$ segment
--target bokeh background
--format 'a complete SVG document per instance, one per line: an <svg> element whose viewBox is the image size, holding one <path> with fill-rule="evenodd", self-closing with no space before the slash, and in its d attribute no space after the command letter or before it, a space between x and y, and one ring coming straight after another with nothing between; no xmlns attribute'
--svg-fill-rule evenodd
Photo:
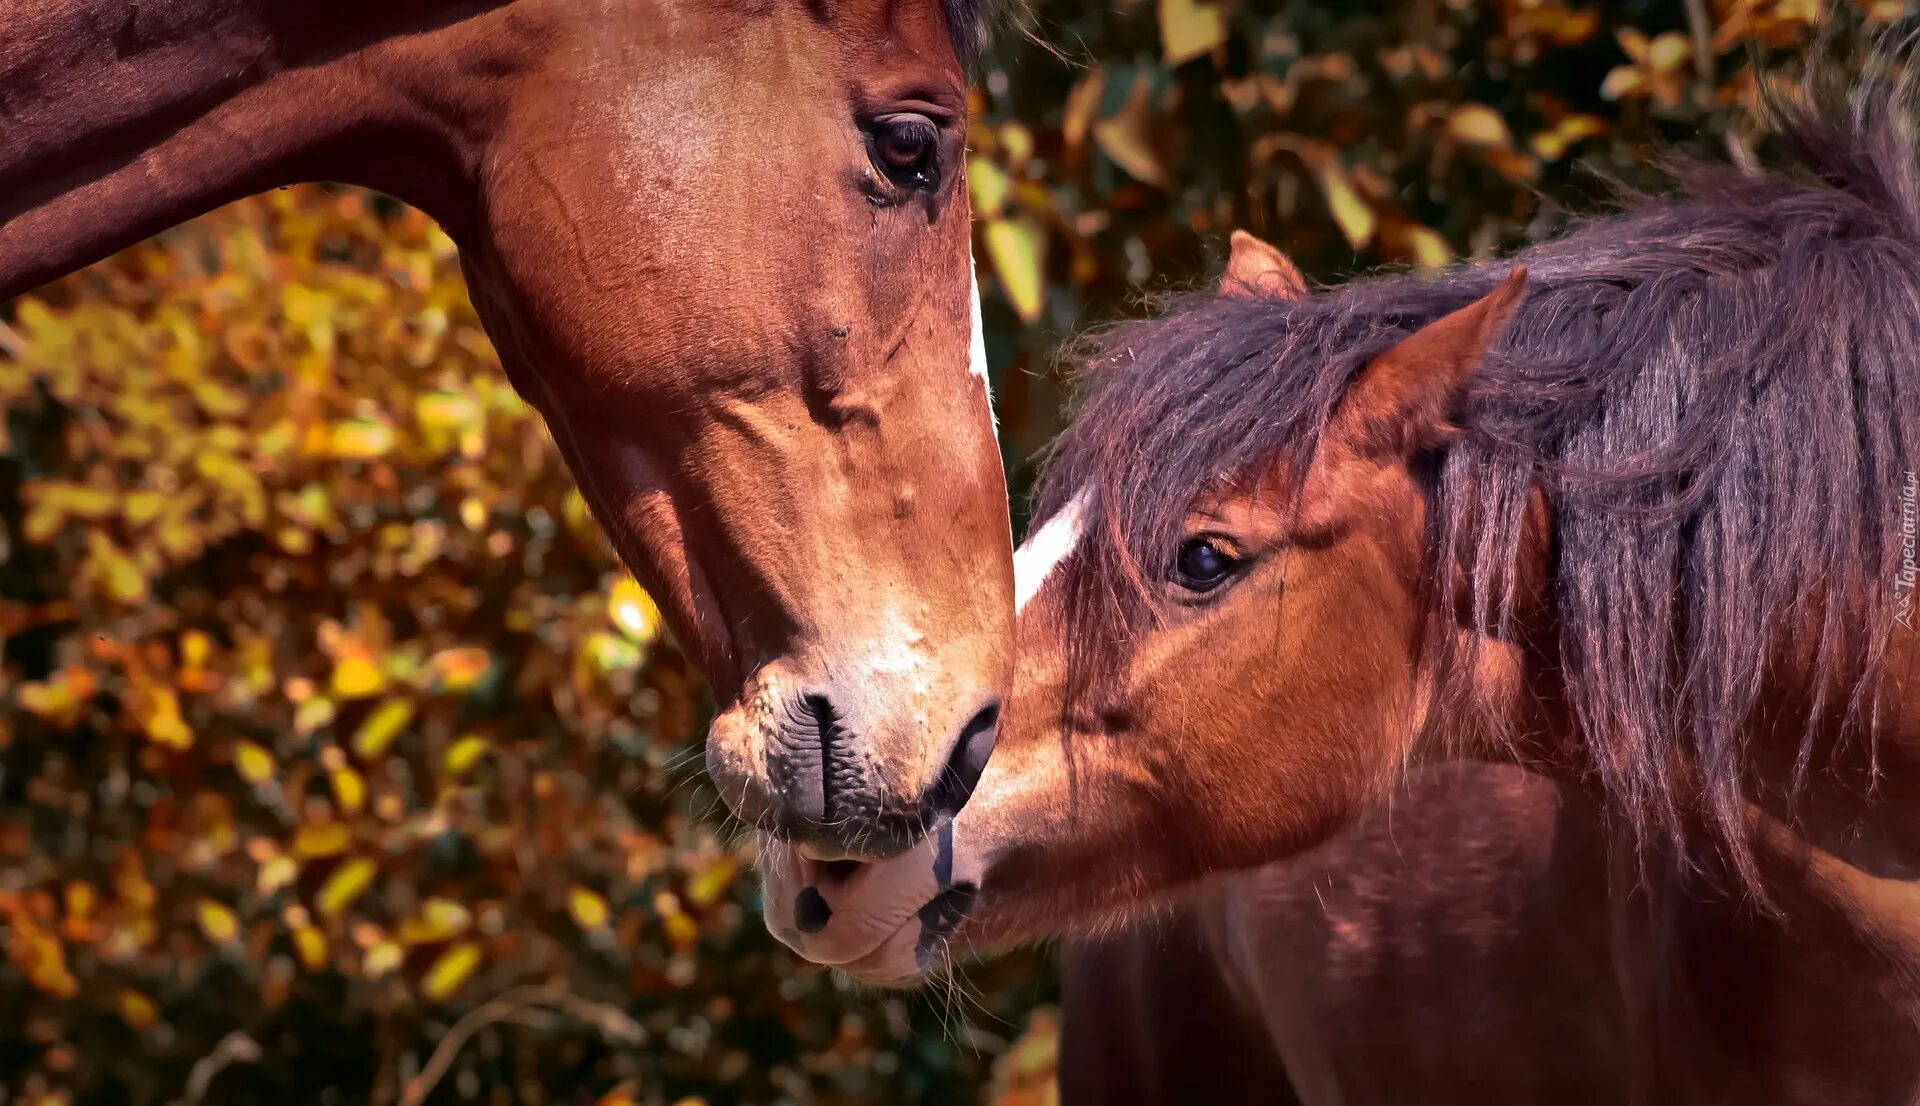
<svg viewBox="0 0 1920 1106"><path fill-rule="evenodd" d="M1007 957L919 995L861 993L792 958L758 921L749 842L726 821L699 773L707 696L594 529L536 417L512 394L465 297L452 244L424 216L371 193L316 185L273 192L210 215L0 309L0 944L0 1105L202 1103L960 1104L1052 1102L1053 978L1044 953ZM1016 491L1062 418L1061 338L1211 275L1235 226L1280 243L1316 280L1487 255L1605 203L1608 179L1649 185L1663 153L1751 158L1760 83L1795 72L1821 19L1868 27L1905 16L1901 0L1844 0L1825 17L1814 0L1241 0L1039 0L999 38L979 76L969 167L996 390Z"/></svg>

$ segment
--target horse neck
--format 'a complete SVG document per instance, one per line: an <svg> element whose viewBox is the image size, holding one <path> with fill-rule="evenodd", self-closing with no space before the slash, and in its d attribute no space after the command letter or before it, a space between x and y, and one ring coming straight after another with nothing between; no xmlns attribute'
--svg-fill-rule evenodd
<svg viewBox="0 0 1920 1106"><path fill-rule="evenodd" d="M45 0L9 13L0 59L0 300L16 295L171 225L244 195L302 180L325 179L364 184L408 198L445 220L462 218L463 178L469 178L497 100L497 79L523 62L530 36L515 33L482 0L305 4L292 0L185 0L142 6L122 0Z"/></svg>

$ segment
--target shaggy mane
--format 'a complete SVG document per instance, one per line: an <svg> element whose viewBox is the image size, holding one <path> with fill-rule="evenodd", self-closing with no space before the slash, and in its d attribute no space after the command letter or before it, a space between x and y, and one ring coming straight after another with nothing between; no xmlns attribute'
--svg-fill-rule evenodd
<svg viewBox="0 0 1920 1106"><path fill-rule="evenodd" d="M1225 480L1304 469L1334 408L1361 367L1412 331L1488 293L1519 262L1529 269L1528 295L1507 333L1469 383L1458 442L1434 461L1430 550L1464 550L1485 633L1508 630L1525 505L1532 488L1545 489L1551 510L1557 655L1579 737L1612 803L1636 830L1683 844L1698 826L1749 887L1756 874L1741 812L1747 738L1765 689L1785 671L1812 691L1804 714L1774 724L1799 741L1798 775L1827 764L1850 734L1873 748L1881 660L1895 620L1892 590L1904 473L1920 466L1920 174L1911 97L1887 77L1837 99L1812 91L1774 111L1784 158L1760 174L1697 166L1677 171L1674 196L1643 198L1500 262L1356 281L1294 302L1189 294L1157 318L1120 324L1091 337L1076 354L1086 372L1076 417L1054 448L1038 494L1037 523L1086 488L1085 539L1065 567L1075 631L1074 687L1098 678L1103 642L1122 641L1151 617L1142 586L1165 572L1195 498ZM1456 611L1437 574L1426 583L1429 624L1422 653L1440 703L1466 703L1465 666L1433 646L1433 625Z"/></svg>

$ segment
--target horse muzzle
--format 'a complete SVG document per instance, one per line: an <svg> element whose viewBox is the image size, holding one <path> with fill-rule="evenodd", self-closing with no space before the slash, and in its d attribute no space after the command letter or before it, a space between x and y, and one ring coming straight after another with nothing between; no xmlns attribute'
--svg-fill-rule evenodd
<svg viewBox="0 0 1920 1106"><path fill-rule="evenodd" d="M944 969L978 893L978 877L957 869L953 821L943 820L910 851L883 862L861 863L812 860L791 844L769 836L761 838L760 864L763 874L763 904L767 925L775 937L806 959L836 968L865 982L882 985L910 985ZM958 868L973 867L961 857Z"/></svg>
<svg viewBox="0 0 1920 1106"><path fill-rule="evenodd" d="M878 860L900 856L921 841L932 826L957 814L974 790L996 741L1000 711L998 696L974 696L946 714L963 719L958 724L934 725L935 712L917 712L910 718L890 717L884 708L890 704L864 687L857 690L795 680L776 670L761 673L737 705L717 717L709 737L708 766L722 797L744 821L793 845L811 862Z"/></svg>

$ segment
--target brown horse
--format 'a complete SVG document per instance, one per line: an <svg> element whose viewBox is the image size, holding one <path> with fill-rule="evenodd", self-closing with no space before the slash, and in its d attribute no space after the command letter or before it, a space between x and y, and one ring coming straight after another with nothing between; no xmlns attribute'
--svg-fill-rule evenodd
<svg viewBox="0 0 1920 1106"><path fill-rule="evenodd" d="M1627 1100L1623 1010L1612 970L1604 832L1587 797L1510 766L1475 764L1424 769L1348 831L1300 857L1221 877L1123 931L1071 943L1062 959L1063 1017L1058 1081L1066 1106L1135 1106L1401 1103L1441 1106L1498 1103L1617 1106Z"/></svg>
<svg viewBox="0 0 1920 1106"><path fill-rule="evenodd" d="M594 512L712 683L722 710L710 736L709 767L736 812L828 855L883 855L907 847L933 815L958 809L991 746L1000 699L1011 677L1011 539L972 286L968 197L962 176L967 114L965 63L979 44L976 0L836 0L819 3L741 3L730 0L435 0L307 4L282 0L36 0L9 8L0 41L0 300L227 200L284 183L324 178L379 188L426 210L457 240L476 303L516 386L543 414Z"/></svg>
<svg viewBox="0 0 1920 1106"><path fill-rule="evenodd" d="M989 947L1094 924L1216 872L1303 854L1355 823L1415 764L1465 757L1534 767L1597 804L1607 855L1583 868L1605 884L1622 1072L1638 1101L1911 1102L1920 1083L1920 677L1912 612L1920 419L1920 170L1904 94L1864 88L1843 112L1790 108L1783 135L1801 173L1687 172L1680 197L1644 202L1498 264L1359 282L1311 296L1198 295L1160 319L1118 327L1093 344L1089 390L1050 467L1038 531L1023 549L1021 663L1008 731L972 805L910 854L879 866L822 866L770 844L768 910L775 932L808 955L873 979L910 979L940 964L946 949ZM1461 853L1463 841L1434 836L1415 857Z"/></svg>

